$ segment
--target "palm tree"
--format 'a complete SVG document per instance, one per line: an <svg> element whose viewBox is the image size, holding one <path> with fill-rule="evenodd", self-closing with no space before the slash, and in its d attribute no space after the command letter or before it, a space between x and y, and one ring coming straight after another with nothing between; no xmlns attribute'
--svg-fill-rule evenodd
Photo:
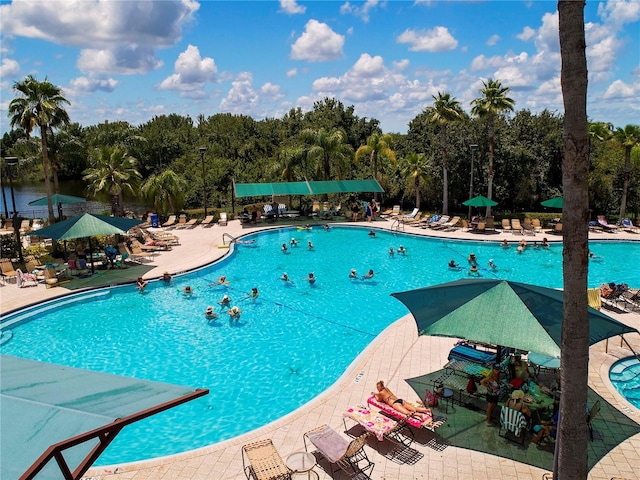
<svg viewBox="0 0 640 480"><path fill-rule="evenodd" d="M560 419L557 438L557 468L554 468L553 477L565 480L587 480L587 430L584 423L587 400L589 347L589 326L587 314L588 234L588 217L589 138L586 106L587 92L587 68L585 47L584 8L585 3L572 0L558 0L559 22L559 37L561 53L561 84L564 105L563 160L563 268L564 300L561 351L561 374L562 394L560 404Z"/></svg>
<svg viewBox="0 0 640 480"><path fill-rule="evenodd" d="M54 85L46 79L40 83L34 76L30 75L23 80L15 82L12 89L20 95L10 102L8 113L11 118L11 126L21 126L29 136L34 127L38 126L40 130L43 170L47 200L49 223L54 223L55 219L53 206L51 198L52 194L50 181L47 134L49 130L69 123L69 117L62 104L69 104L68 100L64 97L60 88Z"/></svg>
<svg viewBox="0 0 640 480"><path fill-rule="evenodd" d="M112 214L118 216L123 215L123 191L126 189L133 193L141 178L141 174L136 169L137 160L118 147L112 147L107 146L94 150L89 161L92 167L85 170L83 179L89 182L88 188L95 193L102 191L106 191L112 196Z"/></svg>
<svg viewBox="0 0 640 480"><path fill-rule="evenodd" d="M631 170L631 152L633 148L640 143L640 126L636 125L628 125L623 128L618 127L612 137L623 146L625 150L625 161L624 170L623 189L620 208L620 222L624 219L626 215L627 194L630 180Z"/></svg>
<svg viewBox="0 0 640 480"><path fill-rule="evenodd" d="M588 132L590 139L595 139L601 141L605 141L610 139L612 135L613 127L612 123L600 122L596 122L592 123L589 123Z"/></svg>
<svg viewBox="0 0 640 480"><path fill-rule="evenodd" d="M426 182L428 178L429 167L428 162L424 154L410 153L402 162L401 171L404 177L412 180L415 189L416 199L415 205L419 210L420 206L420 186L421 182Z"/></svg>
<svg viewBox="0 0 640 480"><path fill-rule="evenodd" d="M177 174L172 169L167 169L158 174L155 174L148 178L142 186L141 191L146 198L153 201L156 212L163 214L170 212L176 212L182 205L184 201L184 192L187 191L188 185L182 176Z"/></svg>
<svg viewBox="0 0 640 480"><path fill-rule="evenodd" d="M374 179L378 180L378 160L383 158L391 161L395 165L397 161L395 153L391 148L391 146L393 139L392 135L376 132L367 138L366 145L363 145L358 148L355 154L355 160L358 161L364 156L369 156L372 170L372 175ZM374 192L374 198L377 202L378 197L378 193Z"/></svg>
<svg viewBox="0 0 640 480"><path fill-rule="evenodd" d="M459 121L462 115L462 110L459 102L448 93L438 92L437 96L431 96L434 100L434 105L428 112L428 120L440 126L440 144L442 155L443 179L443 205L442 214L448 214L448 171L447 158L446 139L447 127L449 123Z"/></svg>
<svg viewBox="0 0 640 480"><path fill-rule="evenodd" d="M344 174L346 159L351 156L353 152L351 146L347 143L347 139L346 135L343 131L338 129L328 133L323 127L318 130L306 129L300 134L302 138L309 146L307 153L309 158L318 162L317 174L322 174L323 180L332 180L331 172L332 164L335 165L338 171L338 178L342 178Z"/></svg>
<svg viewBox="0 0 640 480"><path fill-rule="evenodd" d="M505 95L510 91L510 87L503 87L500 81L491 79L483 83L484 88L479 91L483 96L472 100L471 104L473 105L471 113L480 118L486 118L488 122L488 136L489 148L488 152L489 162L489 169L487 182L488 188L488 198L492 200L494 171L494 157L495 123L497 117L503 112L514 110L515 101ZM486 216L491 216L491 207L487 207L486 212Z"/></svg>

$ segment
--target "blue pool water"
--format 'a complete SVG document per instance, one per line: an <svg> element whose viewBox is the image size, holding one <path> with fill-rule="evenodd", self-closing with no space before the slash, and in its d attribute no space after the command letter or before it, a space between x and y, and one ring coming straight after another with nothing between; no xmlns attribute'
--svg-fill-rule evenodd
<svg viewBox="0 0 640 480"><path fill-rule="evenodd" d="M514 245L506 250L495 243L448 241L378 231L376 237L370 237L366 228L333 227L329 232L317 227L312 230L280 229L244 237L257 240L252 245L239 245L226 259L208 267L174 278L170 287L154 280L142 295L132 286L117 287L58 301L20 313L22 320L12 326L12 338L0 347L1 353L80 368L181 385L211 389L211 394L126 428L99 459L100 465L140 460L189 450L231 438L274 421L308 402L332 385L371 341L385 328L408 311L389 294L466 277L468 270L449 270L446 263L453 258L463 266L470 251L477 255L483 276L533 283L554 288L562 287L561 263L562 245L553 245L547 249L530 249L519 255ZM594 287L607 280L640 286L640 271L622 263L620 258L640 258L640 243L591 243L590 249L603 258L591 263L589 284ZM240 321L232 324L224 313L216 322L208 323L203 314L208 305L214 305L226 292L243 311ZM363 274L371 267L375 272L374 278L366 281L347 278L351 267ZM283 255L279 247L294 237L300 242ZM389 246L396 248L403 243L408 254L389 256ZM210 286L220 275L227 275L229 286ZM254 286L261 294L254 304L246 296ZM180 291L187 284L195 288L192 297L185 297ZM313 271L318 281L312 286L304 279ZM285 271L295 282L285 284L279 278ZM495 272L486 270L489 258L499 267ZM314 250L307 249L309 239L314 243ZM2 319L2 326L16 316Z"/></svg>
<svg viewBox="0 0 640 480"><path fill-rule="evenodd" d="M615 363L611 368L609 374L611 382L621 395L627 399L631 404L640 409L640 361L634 357L629 357Z"/></svg>

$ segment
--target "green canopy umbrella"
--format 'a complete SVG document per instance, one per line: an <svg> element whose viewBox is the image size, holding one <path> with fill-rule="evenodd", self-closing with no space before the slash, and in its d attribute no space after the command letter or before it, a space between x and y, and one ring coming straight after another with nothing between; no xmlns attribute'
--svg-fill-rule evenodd
<svg viewBox="0 0 640 480"><path fill-rule="evenodd" d="M496 345L500 345L560 358L560 351L563 311L563 291L521 283L495 279L464 279L456 281L404 292L390 294L407 306L415 318L420 335L428 335L454 337ZM615 335L637 331L596 310L588 307L590 345Z"/></svg>
<svg viewBox="0 0 640 480"><path fill-rule="evenodd" d="M541 205L546 207L555 208L563 208L563 198L562 196L558 196L541 202Z"/></svg>
<svg viewBox="0 0 640 480"><path fill-rule="evenodd" d="M481 195L472 198L462 203L466 206L477 207L490 207L498 205L498 203Z"/></svg>
<svg viewBox="0 0 640 480"><path fill-rule="evenodd" d="M28 233L27 235L31 235L58 240L68 240L103 235L125 234L129 230L142 222L142 220L108 216L88 213L83 214ZM91 244L89 239L89 248L91 251ZM93 258L91 262L93 271Z"/></svg>
<svg viewBox="0 0 640 480"><path fill-rule="evenodd" d="M58 211L60 219L62 218L62 204L69 204L86 203L86 199L81 197L59 194L53 194L51 198L52 204L58 206ZM27 204L30 206L48 206L48 201L47 196L39 199L32 201Z"/></svg>

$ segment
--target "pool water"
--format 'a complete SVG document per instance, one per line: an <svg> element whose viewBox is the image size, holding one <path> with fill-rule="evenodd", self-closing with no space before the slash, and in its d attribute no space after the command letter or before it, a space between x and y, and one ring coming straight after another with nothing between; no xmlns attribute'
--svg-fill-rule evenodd
<svg viewBox="0 0 640 480"><path fill-rule="evenodd" d="M1 345L0 353L142 379L210 389L209 395L127 427L100 457L98 465L128 462L183 452L237 436L285 416L317 396L335 382L377 334L407 312L403 304L390 297L391 293L468 277L466 257L472 250L478 259L482 276L525 282L556 288L562 287L562 245L553 245L549 248L529 248L519 255L514 245L506 249L493 242L460 242L378 231L375 237L368 236L369 229L354 227L332 227L328 232L317 226L309 231L287 228L258 233L245 237L256 242L237 246L229 256L215 264L174 278L169 286L153 280L142 295L132 286L115 287L56 301L1 319L3 328L12 328L12 338ZM597 286L606 280L640 286L640 270L625 267L620 258L640 258L640 243L590 244L591 250L604 257L590 265L590 286ZM239 321L232 322L217 303L225 293L243 312ZM352 267L362 276L370 267L376 274L371 280L347 278ZM209 304L215 306L220 318L209 323L203 313ZM388 249L403 244L407 255L389 255ZM259 298L253 303L247 296L253 286L259 289ZM459 270L448 269L447 263L452 258L465 267ZM226 286L211 286L223 274L230 283ZM306 280L308 273L313 271L318 281L312 286ZM195 290L188 298L181 291L188 284ZM489 258L499 267L495 270L487 270ZM293 236L300 242L296 248L288 245ZM284 271L294 282L279 280ZM286 254L281 252L282 242L289 246Z"/></svg>
<svg viewBox="0 0 640 480"><path fill-rule="evenodd" d="M609 374L611 382L620 394L638 409L640 409L640 361L635 357L629 357L615 363L611 368Z"/></svg>

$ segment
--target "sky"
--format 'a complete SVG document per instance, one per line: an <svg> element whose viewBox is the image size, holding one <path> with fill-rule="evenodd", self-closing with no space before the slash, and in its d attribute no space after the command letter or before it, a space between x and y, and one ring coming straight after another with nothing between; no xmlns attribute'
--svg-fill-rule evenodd
<svg viewBox="0 0 640 480"><path fill-rule="evenodd" d="M14 98L13 84L30 74L61 87L70 104L66 107L72 121L87 126L109 121L125 121L137 126L159 115L210 116L219 113L243 114L257 119L280 118L293 108L311 111L314 103L327 97L339 99L345 106L354 106L357 117L378 119L384 132L407 133L409 122L433 102L438 92L449 93L470 113L470 102L479 96L484 81L494 78L510 89L516 110L527 109L534 113L547 109L562 115L557 1L414 0L320 1L284 0L243 1L185 0L0 0L0 131L9 131L8 103ZM640 123L640 0L587 1L585 11L588 71L588 120L610 122L616 127Z"/></svg>

